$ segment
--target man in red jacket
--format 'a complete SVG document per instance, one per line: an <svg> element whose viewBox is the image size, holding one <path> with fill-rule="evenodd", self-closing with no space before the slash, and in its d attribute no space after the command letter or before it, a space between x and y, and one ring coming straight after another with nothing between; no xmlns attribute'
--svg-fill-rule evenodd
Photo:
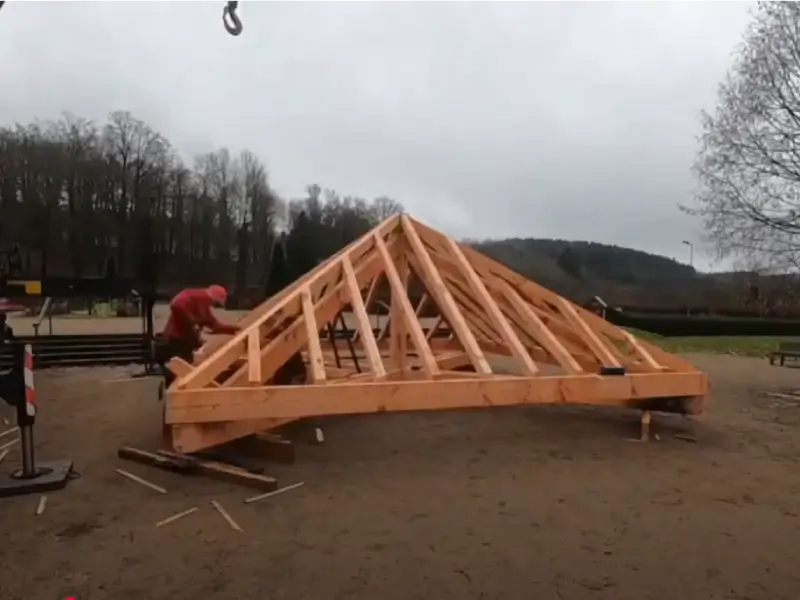
<svg viewBox="0 0 800 600"><path fill-rule="evenodd" d="M213 285L207 288L186 289L177 294L170 303L170 315L163 332L164 352L161 362L165 364L170 359L177 356L192 364L194 351L202 345L200 331L205 328L216 334L234 334L240 331L239 327L218 321L211 311L212 307L224 307L227 300L227 292L223 286ZM168 369L165 369L166 384L170 385L175 378Z"/></svg>

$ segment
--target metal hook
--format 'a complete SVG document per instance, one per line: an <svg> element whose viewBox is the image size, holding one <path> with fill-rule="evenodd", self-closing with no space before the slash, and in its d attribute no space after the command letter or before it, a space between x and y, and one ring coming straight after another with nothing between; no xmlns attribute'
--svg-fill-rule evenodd
<svg viewBox="0 0 800 600"><path fill-rule="evenodd" d="M233 36L237 36L241 34L243 30L243 27L241 21L236 13L238 6L238 1L234 0L229 0L223 11L223 23L228 33ZM231 23L227 22L229 17Z"/></svg>

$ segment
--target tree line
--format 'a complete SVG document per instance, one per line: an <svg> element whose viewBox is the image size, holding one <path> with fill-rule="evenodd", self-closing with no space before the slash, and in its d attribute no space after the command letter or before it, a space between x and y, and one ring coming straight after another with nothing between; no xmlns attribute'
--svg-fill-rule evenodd
<svg viewBox="0 0 800 600"><path fill-rule="evenodd" d="M280 237L289 257L290 278L299 276L391 214L403 210L399 202L384 196L368 201L309 184L304 198L283 199L271 188L267 168L255 153L245 149L235 154L225 147L197 156L188 166L166 137L127 111L114 111L101 123L64 113L62 118L0 128L0 252L18 248L24 274L37 277L114 275L155 282L168 288L218 283L232 287L241 297L250 289L265 289L275 242ZM8 262L0 261L0 269L9 270Z"/></svg>

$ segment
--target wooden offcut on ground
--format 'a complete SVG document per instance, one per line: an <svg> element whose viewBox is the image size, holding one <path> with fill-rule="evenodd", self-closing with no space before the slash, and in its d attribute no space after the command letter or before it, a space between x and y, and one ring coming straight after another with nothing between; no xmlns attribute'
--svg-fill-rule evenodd
<svg viewBox="0 0 800 600"><path fill-rule="evenodd" d="M193 365L174 358L168 366L178 377L166 392L164 417L169 447L179 453L196 452L308 417L391 411L430 410L527 404L564 403L629 406L649 410L700 413L707 388L707 377L686 361L640 339L406 215L394 215L244 317L239 334L206 344L197 354ZM388 289L391 298L389 320L376 335L368 314L379 293ZM333 332L344 327L343 313L353 313L358 327L343 340ZM424 329L418 316L422 311L439 313L433 325ZM415 307L408 292L410 287L426 290Z"/></svg>

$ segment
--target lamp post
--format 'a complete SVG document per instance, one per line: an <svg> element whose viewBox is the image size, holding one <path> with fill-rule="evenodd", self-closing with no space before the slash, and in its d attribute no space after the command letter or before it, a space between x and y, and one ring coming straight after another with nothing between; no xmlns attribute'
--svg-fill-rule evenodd
<svg viewBox="0 0 800 600"><path fill-rule="evenodd" d="M687 240L683 240L682 244L689 246L689 265L693 270L693 253L694 247L692 242ZM687 316L690 316L691 312L690 306L691 302L687 300ZM689 292L690 299L692 295L691 289Z"/></svg>

